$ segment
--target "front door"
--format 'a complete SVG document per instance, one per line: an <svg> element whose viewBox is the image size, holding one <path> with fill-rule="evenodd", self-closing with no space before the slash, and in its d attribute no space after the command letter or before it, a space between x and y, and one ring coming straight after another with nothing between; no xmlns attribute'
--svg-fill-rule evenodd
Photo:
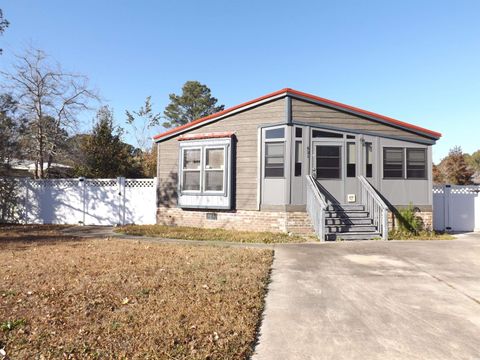
<svg viewBox="0 0 480 360"><path fill-rule="evenodd" d="M339 141L338 142L328 141L314 141L312 145L313 152L312 171L313 176L321 187L321 191L325 193L328 201L332 203L342 203L344 198L344 176L344 143Z"/></svg>

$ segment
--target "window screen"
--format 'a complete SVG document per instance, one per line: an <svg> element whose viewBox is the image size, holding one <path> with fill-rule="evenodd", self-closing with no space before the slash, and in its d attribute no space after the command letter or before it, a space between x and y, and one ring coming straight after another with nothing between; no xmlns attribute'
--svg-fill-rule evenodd
<svg viewBox="0 0 480 360"><path fill-rule="evenodd" d="M265 132L265 138L268 139L282 139L284 138L285 130L283 127L282 128L278 128L267 130Z"/></svg>
<svg viewBox="0 0 480 360"><path fill-rule="evenodd" d="M383 171L383 178L404 178L404 148L384 148Z"/></svg>
<svg viewBox="0 0 480 360"><path fill-rule="evenodd" d="M183 154L183 167L182 186L182 190L193 191L200 191L200 178L201 170L200 166L201 162L201 149L184 149Z"/></svg>
<svg viewBox="0 0 480 360"><path fill-rule="evenodd" d="M284 142L271 142L269 143L265 143L265 177L267 178L284 177Z"/></svg>
<svg viewBox="0 0 480 360"><path fill-rule="evenodd" d="M347 177L355 177L356 175L356 144L352 142L348 142L350 143L347 143Z"/></svg>
<svg viewBox="0 0 480 360"><path fill-rule="evenodd" d="M224 177L224 148L206 148L205 151L205 191L223 191Z"/></svg>
<svg viewBox="0 0 480 360"><path fill-rule="evenodd" d="M295 176L301 176L302 174L302 168L303 150L303 146L302 141L296 141L295 144L295 167L294 172L295 170Z"/></svg>
<svg viewBox="0 0 480 360"><path fill-rule="evenodd" d="M407 178L412 179L410 178L417 179L426 179L426 161L427 163L426 149L419 149L407 148Z"/></svg>
<svg viewBox="0 0 480 360"><path fill-rule="evenodd" d="M343 134L341 134L329 132L317 130L313 130L312 133L312 137L315 138L343 138Z"/></svg>
<svg viewBox="0 0 480 360"><path fill-rule="evenodd" d="M316 147L316 177L319 179L341 179L341 146L326 146L320 145Z"/></svg>
<svg viewBox="0 0 480 360"><path fill-rule="evenodd" d="M301 138L302 136L302 128L298 127L296 127L295 130L295 135L297 138Z"/></svg>
<svg viewBox="0 0 480 360"><path fill-rule="evenodd" d="M365 165L366 169L365 170L366 176L367 178L371 178L373 173L373 152L372 143L366 142L365 145Z"/></svg>

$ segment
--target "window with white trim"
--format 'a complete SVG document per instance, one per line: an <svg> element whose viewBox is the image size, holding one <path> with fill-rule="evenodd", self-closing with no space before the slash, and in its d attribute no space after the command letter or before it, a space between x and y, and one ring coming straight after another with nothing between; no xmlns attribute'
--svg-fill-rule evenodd
<svg viewBox="0 0 480 360"><path fill-rule="evenodd" d="M264 136L264 178L284 178L285 174L285 126L280 127L265 129Z"/></svg>
<svg viewBox="0 0 480 360"><path fill-rule="evenodd" d="M223 193L225 189L226 177L225 167L227 150L225 146L215 146L190 147L182 147L181 187L180 188L181 192L193 192L202 193L219 192Z"/></svg>
<svg viewBox="0 0 480 360"><path fill-rule="evenodd" d="M182 174L182 191L200 191L201 167L201 148L184 148L182 156L183 161Z"/></svg>
<svg viewBox="0 0 480 360"><path fill-rule="evenodd" d="M383 169L384 179L427 179L427 148L406 148L400 147L396 148L390 147L385 147L383 150Z"/></svg>
<svg viewBox="0 0 480 360"><path fill-rule="evenodd" d="M224 188L225 178L225 147L215 148L205 147L205 156L204 179L204 191L207 192L208 191L223 192Z"/></svg>

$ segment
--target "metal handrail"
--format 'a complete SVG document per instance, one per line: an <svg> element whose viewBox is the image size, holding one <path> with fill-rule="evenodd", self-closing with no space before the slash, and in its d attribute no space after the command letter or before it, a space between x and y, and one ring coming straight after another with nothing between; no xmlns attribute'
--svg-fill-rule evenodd
<svg viewBox="0 0 480 360"><path fill-rule="evenodd" d="M366 179L364 176L358 176L358 179L361 185L361 201L365 208L365 209L369 214L378 230L381 234L383 240L388 240L388 207L370 183Z"/></svg>
<svg viewBox="0 0 480 360"><path fill-rule="evenodd" d="M327 207L327 203L325 197L321 192L316 184L314 179L312 175L307 175L307 198L306 205L307 211L312 221L315 232L321 241L325 241L325 211Z"/></svg>

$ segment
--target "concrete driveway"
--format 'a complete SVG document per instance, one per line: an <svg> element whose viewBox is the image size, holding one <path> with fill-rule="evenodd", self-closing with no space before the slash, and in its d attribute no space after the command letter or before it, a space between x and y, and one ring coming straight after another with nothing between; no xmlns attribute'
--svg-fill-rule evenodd
<svg viewBox="0 0 480 360"><path fill-rule="evenodd" d="M294 245L276 247L272 276L258 345L253 360L279 359L480 359L480 234L460 237L451 241L408 241L388 242L376 241Z"/></svg>

